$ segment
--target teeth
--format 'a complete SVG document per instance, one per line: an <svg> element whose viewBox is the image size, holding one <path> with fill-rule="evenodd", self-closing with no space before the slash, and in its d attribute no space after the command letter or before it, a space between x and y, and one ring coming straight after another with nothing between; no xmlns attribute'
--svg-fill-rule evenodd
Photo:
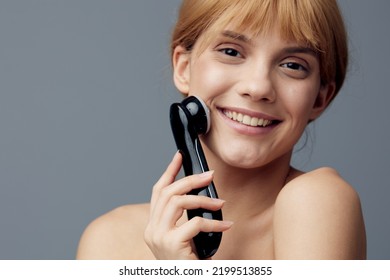
<svg viewBox="0 0 390 280"><path fill-rule="evenodd" d="M271 120L261 119L254 117L252 117L248 115L244 115L240 113L229 111L224 111L224 114L229 118L235 121L237 121L246 125L255 127L257 126L261 126L265 127L273 123L272 122Z"/></svg>
<svg viewBox="0 0 390 280"><path fill-rule="evenodd" d="M257 118L252 118L250 124L252 126L257 126L259 121L259 119Z"/></svg>
<svg viewBox="0 0 390 280"><path fill-rule="evenodd" d="M242 123L246 124L247 125L251 125L251 117L250 117L246 115L244 115L243 118Z"/></svg>

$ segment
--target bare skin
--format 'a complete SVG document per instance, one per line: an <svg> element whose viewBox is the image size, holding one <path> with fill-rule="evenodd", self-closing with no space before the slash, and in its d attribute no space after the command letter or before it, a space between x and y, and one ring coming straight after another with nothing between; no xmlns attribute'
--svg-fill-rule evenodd
<svg viewBox="0 0 390 280"><path fill-rule="evenodd" d="M323 168L306 174L292 169L289 181L277 196L276 201L261 212L253 215L237 217L235 206L231 203L226 202L223 212L226 219L235 221L233 225L223 233L223 238L219 249L212 259L366 259L365 230L361 212L359 199L355 192L346 182L342 180L334 170L327 168ZM85 231L80 242L77 259L120 259L146 260L157 259L144 240L144 233L149 221L150 211L150 204L139 204L120 207L100 217L91 223ZM179 220L178 227L187 220L184 214ZM168 168L164 176L173 176Z"/></svg>
<svg viewBox="0 0 390 280"><path fill-rule="evenodd" d="M295 42L282 40L276 27L274 31L253 37L248 34L238 34L233 30L224 30L201 54L196 44L192 53L178 45L173 56L175 86L185 95L196 94L202 98L210 109L212 127L209 133L203 136L201 140L209 165L215 171L200 175L195 175L175 180L181 166L181 157L178 152L154 187L150 204L130 205L121 207L99 218L90 224L81 238L77 258L82 259L197 259L191 244L192 237L201 231L223 231L223 238L219 249L212 259L362 259L366 258L365 231L359 198L354 189L331 168L322 168L306 173L293 169L290 165L292 150L308 123L320 116L334 95L334 83L321 84L319 60L315 52ZM222 209L224 221L215 221L204 219L186 220L185 209L200 208L213 210ZM219 196L222 200L186 195L191 190L208 184L212 179L215 183ZM265 125L254 126L245 124L233 116L238 114L245 115L250 119L265 119Z"/></svg>

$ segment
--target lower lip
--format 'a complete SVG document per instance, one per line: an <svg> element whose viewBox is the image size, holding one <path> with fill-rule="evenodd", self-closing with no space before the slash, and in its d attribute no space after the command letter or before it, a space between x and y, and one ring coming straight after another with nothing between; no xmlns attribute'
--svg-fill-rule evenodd
<svg viewBox="0 0 390 280"><path fill-rule="evenodd" d="M257 126L255 127L246 125L242 123L233 120L226 116L222 111L223 110L218 110L218 112L221 117L226 124L237 132L241 134L253 136L258 135L263 135L268 133L275 129L278 125L280 123L274 124L272 124L265 127Z"/></svg>

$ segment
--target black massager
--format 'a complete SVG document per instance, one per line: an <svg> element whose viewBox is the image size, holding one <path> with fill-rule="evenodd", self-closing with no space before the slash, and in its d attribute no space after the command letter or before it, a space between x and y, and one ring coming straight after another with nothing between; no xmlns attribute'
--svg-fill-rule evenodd
<svg viewBox="0 0 390 280"><path fill-rule="evenodd" d="M209 110L203 101L197 97L193 96L189 96L180 103L175 103L170 106L170 118L171 126L175 141L178 149L182 155L183 159L183 167L185 176L202 173L209 170L206 160L198 135L207 133L210 126ZM222 236L222 232L201 232L193 238L193 241L199 258L204 259L208 258L215 254L218 249ZM188 219L198 216L209 219L222 220L222 214L221 210L213 211L202 209L196 209L192 210L187 210ZM195 195L200 195L214 198L218 198L216 190L213 181L207 186L192 191L188 194Z"/></svg>

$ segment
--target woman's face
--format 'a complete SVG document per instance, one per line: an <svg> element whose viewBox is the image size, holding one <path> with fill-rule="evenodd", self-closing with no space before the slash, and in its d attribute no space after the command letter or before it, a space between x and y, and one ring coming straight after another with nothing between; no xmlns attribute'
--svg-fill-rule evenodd
<svg viewBox="0 0 390 280"><path fill-rule="evenodd" d="M276 28L265 35L252 37L244 33L239 33L232 29L226 29L219 34L204 51L198 52L199 44L197 43L191 53L184 52L181 47L177 47L174 56L174 79L177 87L183 94L196 95L203 99L211 110L211 128L209 133L202 138L203 142L215 156L229 165L245 168L259 167L291 152L295 144L299 139L309 121L317 118L326 107L333 92L334 85L321 85L319 59L314 51L293 41L286 41L281 38Z"/></svg>

